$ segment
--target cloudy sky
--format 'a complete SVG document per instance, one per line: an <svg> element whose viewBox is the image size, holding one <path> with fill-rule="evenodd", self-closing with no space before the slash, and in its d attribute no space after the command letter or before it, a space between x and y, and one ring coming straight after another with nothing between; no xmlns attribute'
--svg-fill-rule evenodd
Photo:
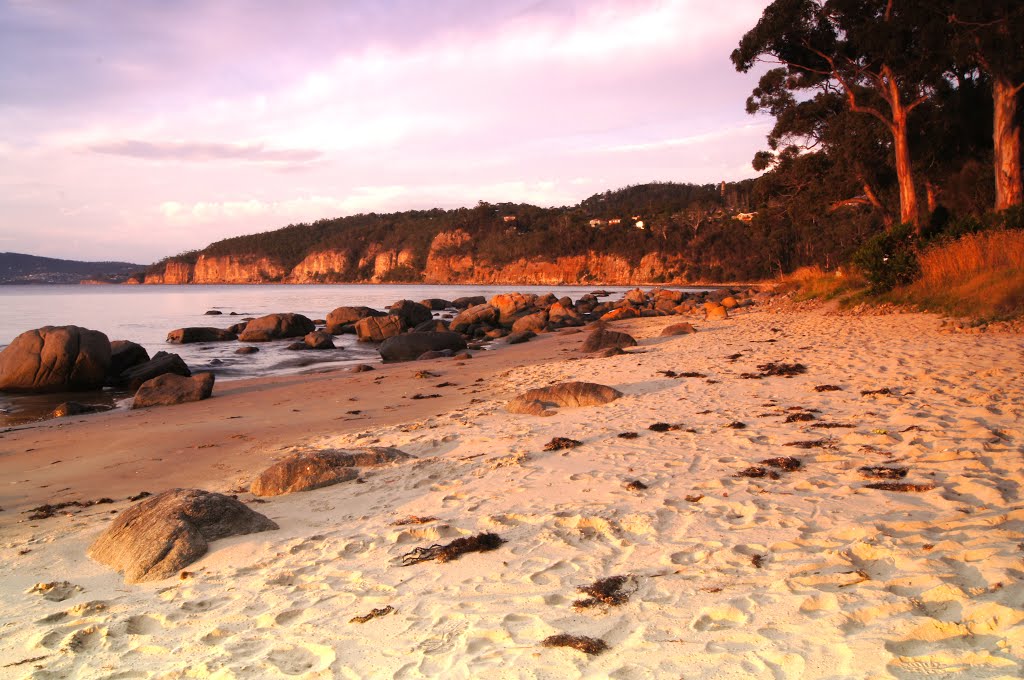
<svg viewBox="0 0 1024 680"><path fill-rule="evenodd" d="M754 78L736 73L727 58L743 33L755 24L767 0L298 0L0 0L0 250L76 259L147 262L223 238L311 220L363 212L472 205L481 200L567 206L599 191L652 180L706 182L754 176L749 161L762 145L769 123L743 112Z"/></svg>

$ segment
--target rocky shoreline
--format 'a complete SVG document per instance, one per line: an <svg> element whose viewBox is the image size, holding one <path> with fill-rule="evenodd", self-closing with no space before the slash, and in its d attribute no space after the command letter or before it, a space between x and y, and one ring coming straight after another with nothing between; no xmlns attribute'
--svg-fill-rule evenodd
<svg viewBox="0 0 1024 680"><path fill-rule="evenodd" d="M338 307L316 321L297 313L275 313L256 318L239 315L241 320L225 328L210 326L178 328L167 333L168 344L243 343L234 353L242 356L259 352L261 343L288 342L285 349L296 351L334 350L336 336L355 335L359 342L377 345L382 362L453 357L459 359L472 358L472 351L529 341L538 334L582 326L595 321L674 315L705 318L728 318L728 310L749 306L761 292L724 288L697 293L664 288L638 289L628 290L620 300L606 300L608 293L599 289L574 300L569 297L515 293L452 299L399 300L384 310L354 306ZM103 332L75 326L46 327L24 332L0 353L0 392L14 394L82 393L83 399L62 399L48 415L52 418L108 410L109 404L96 405L103 389L125 404L130 398L134 408L208 398L212 392L216 369L195 373L177 353L159 351L151 357L144 347L129 340L109 340ZM210 319L222 316L219 310L209 310ZM132 399L145 386L142 399Z"/></svg>

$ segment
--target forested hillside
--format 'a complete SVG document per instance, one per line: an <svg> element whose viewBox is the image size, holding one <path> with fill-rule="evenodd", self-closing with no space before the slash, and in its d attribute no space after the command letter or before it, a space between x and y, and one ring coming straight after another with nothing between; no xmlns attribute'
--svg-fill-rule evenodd
<svg viewBox="0 0 1024 680"><path fill-rule="evenodd" d="M145 276L146 283L291 281L578 282L706 282L762 279L810 265L829 271L852 264L865 272L878 290L909 281L916 275L917 253L936 243L990 228L1022 228L1021 131L1024 111L1018 104L1024 84L1024 4L1003 0L775 0L730 56L739 72L770 64L745 105L750 113L771 115L776 123L752 165L765 173L758 179L712 185L652 183L600 193L570 207L544 208L522 204L480 204L471 208L354 215L224 240L156 264Z"/></svg>
<svg viewBox="0 0 1024 680"><path fill-rule="evenodd" d="M26 254L5 252L0 254L0 284L51 283L76 284L84 280L115 283L124 281L128 276L139 269L140 265L122 262L83 262L42 257Z"/></svg>

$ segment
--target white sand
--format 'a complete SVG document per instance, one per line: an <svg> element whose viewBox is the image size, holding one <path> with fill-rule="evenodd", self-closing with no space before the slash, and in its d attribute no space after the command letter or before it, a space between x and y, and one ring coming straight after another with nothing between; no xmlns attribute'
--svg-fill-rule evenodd
<svg viewBox="0 0 1024 680"><path fill-rule="evenodd" d="M578 358L583 335L546 337L535 343L565 358L511 369L489 378L489 394L504 396L561 380L586 380L615 386L627 396L606 406L565 410L550 418L508 415L499 396L437 416L377 427L371 420L331 433L329 420L308 443L326 447L395 445L420 460L364 474L364 481L276 498L250 506L277 521L282 530L216 541L187 578L133 585L85 557L86 548L122 504L94 506L71 516L2 525L0 576L0 677L319 678L1011 678L1024 676L1024 343L1019 335L953 335L940 332L938 319L928 315L845 316L767 309L699 325L696 336L655 337L673 318L641 319L615 325L639 338L641 346L611 359ZM403 567L397 558L414 548L486 531L508 540L499 550ZM632 574L629 601L621 606L575 611L576 589L603 577ZM867 489L860 465L907 466L906 481L936 488L908 493ZM539 646L544 637L562 632L602 638L611 648L598 656ZM804 466L775 480L740 478L735 473L773 456L795 456ZM807 374L751 380L738 377L769 361L804 363ZM30 590L35 583L67 580L81 588L59 603ZM567 451L542 451L555 435L581 440L584 445ZM447 362L416 364L456 381L459 369ZM348 620L387 605L397 611L361 625ZM814 410L815 421L784 422L792 407ZM664 378L657 370L699 371L709 378ZM409 515L438 517L423 525L391 526ZM681 429L658 434L646 428L657 421L681 425ZM824 440L823 448L797 449L786 442ZM159 478L139 480L139 488L161 491ZM862 397L860 391L885 387L894 394ZM650 488L631 492L622 485L635 478ZM841 391L815 392L822 384L837 384ZM854 428L821 428L821 422L849 424Z"/></svg>

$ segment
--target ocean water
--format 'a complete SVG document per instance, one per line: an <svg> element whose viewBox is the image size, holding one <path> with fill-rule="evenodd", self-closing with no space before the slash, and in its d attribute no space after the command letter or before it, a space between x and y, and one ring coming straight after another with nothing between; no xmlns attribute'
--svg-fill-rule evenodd
<svg viewBox="0 0 1024 680"><path fill-rule="evenodd" d="M248 355L234 354L240 343L230 342L175 345L165 342L170 330L190 326L209 326L225 328L246 317L281 312L297 312L315 320L322 319L336 307L361 305L383 310L398 300L446 299L511 292L551 293L576 299L598 287L371 285L229 285L189 286L87 286L30 285L24 286L0 286L0 351L20 333L43 326L76 325L104 332L112 340L131 340L144 346L151 355L162 350L179 354L193 371L213 371L219 380L275 374L294 373L379 361L376 345L357 342L353 334L335 337L336 350L290 351L284 348L294 340L259 343L260 352ZM0 425L34 418L69 397L65 395L26 397L0 393ZM73 395L74 400L114 405L127 396L108 391L102 393ZM630 287L600 287L616 298ZM205 315L208 310L220 310L222 315Z"/></svg>

